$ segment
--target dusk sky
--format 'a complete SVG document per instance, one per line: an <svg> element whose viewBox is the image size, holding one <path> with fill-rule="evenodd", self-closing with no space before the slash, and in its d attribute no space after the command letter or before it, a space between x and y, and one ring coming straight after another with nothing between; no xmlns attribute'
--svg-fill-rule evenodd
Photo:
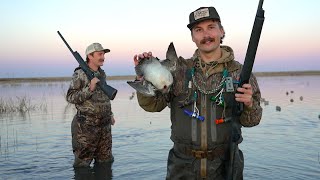
<svg viewBox="0 0 320 180"><path fill-rule="evenodd" d="M133 56L138 53L145 51L152 51L154 55L161 59L165 59L165 53L170 42L174 42L178 55L187 58L191 57L196 47L191 38L190 30L187 28L189 13L202 6L214 6L220 15L226 34L223 44L232 47L235 52L236 61L243 62L259 0L161 0L155 1L145 0L52 0L9 0L0 2L0 78L29 77L52 77L71 76L77 63L56 32L61 32L73 49L78 51L84 59L85 48L91 43L100 42L105 48L109 48L111 52L107 54L104 69L108 75L134 75ZM265 11L265 20L253 70L256 72L275 71L320 70L320 15L319 10L320 0L265 0L263 7Z"/></svg>

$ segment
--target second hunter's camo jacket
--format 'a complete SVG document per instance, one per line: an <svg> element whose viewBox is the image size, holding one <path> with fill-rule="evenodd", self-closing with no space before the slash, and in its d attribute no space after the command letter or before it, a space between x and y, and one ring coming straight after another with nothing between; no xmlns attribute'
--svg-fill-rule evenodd
<svg viewBox="0 0 320 180"><path fill-rule="evenodd" d="M83 70L81 68L77 68L74 73L72 79L71 83L66 96L67 101L75 105L79 113L89 116L113 116L113 113L112 113L110 100L106 94L101 90L99 86L97 86L95 90L92 92L90 91L89 86L90 82L87 77ZM106 75L103 70L99 68L99 72L96 72L96 77L103 79L105 79Z"/></svg>

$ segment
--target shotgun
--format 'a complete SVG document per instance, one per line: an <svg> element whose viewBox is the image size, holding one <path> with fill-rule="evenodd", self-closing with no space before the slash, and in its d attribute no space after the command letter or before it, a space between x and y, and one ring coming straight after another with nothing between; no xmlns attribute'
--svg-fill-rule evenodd
<svg viewBox="0 0 320 180"><path fill-rule="evenodd" d="M87 64L83 59L80 54L76 51L73 51L62 35L58 30L57 32L65 44L72 54L79 64L81 68L85 73L90 81L95 77L93 72L90 69ZM109 97L109 99L113 100L115 97L117 93L117 89L114 88L108 85L107 84L105 79L98 79L101 80L97 83L105 94Z"/></svg>
<svg viewBox="0 0 320 180"><path fill-rule="evenodd" d="M264 11L262 7L263 3L263 0L259 0L258 8L252 30L251 35L246 54L243 66L240 75L239 83L238 86L242 87L244 83L245 84L249 83L249 80L251 75L254 62L260 38L263 25L264 21ZM237 144L236 144L240 137L240 132L238 132L237 127L236 120L239 120L241 114L243 110L243 103L239 103L234 100L233 113L233 119L231 122L231 127L230 150L230 158L229 167L227 171L227 179L230 180L235 179L233 172L235 170L233 169L234 163L234 156L237 149Z"/></svg>

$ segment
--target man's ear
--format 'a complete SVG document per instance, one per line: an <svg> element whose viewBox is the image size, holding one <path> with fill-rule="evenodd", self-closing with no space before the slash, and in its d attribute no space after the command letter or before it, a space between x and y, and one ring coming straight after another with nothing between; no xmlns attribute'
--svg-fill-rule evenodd
<svg viewBox="0 0 320 180"><path fill-rule="evenodd" d="M192 31L191 29L191 37L193 42L195 42Z"/></svg>
<svg viewBox="0 0 320 180"><path fill-rule="evenodd" d="M225 33L224 28L221 28L221 33L222 33L221 37L222 39L225 35Z"/></svg>
<svg viewBox="0 0 320 180"><path fill-rule="evenodd" d="M91 59L95 58L94 57L94 54L95 52L88 54L88 58Z"/></svg>

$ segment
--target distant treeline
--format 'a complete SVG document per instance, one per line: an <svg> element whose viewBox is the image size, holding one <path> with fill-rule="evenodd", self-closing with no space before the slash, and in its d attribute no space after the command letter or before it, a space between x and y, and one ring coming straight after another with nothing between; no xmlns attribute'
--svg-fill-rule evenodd
<svg viewBox="0 0 320 180"><path fill-rule="evenodd" d="M31 78L0 78L0 83L20 82L37 82L46 81L44 82L53 81L70 81L71 79L71 77L33 77ZM320 71L286 71L282 72L254 72L254 75L258 77L278 76L309 76L320 75ZM133 80L135 77L135 75L126 75L124 76L109 76L108 75L107 80Z"/></svg>
<svg viewBox="0 0 320 180"><path fill-rule="evenodd" d="M254 72L254 75L259 77L260 75L260 77L267 76L309 76L320 75L320 71L285 71L281 72Z"/></svg>

